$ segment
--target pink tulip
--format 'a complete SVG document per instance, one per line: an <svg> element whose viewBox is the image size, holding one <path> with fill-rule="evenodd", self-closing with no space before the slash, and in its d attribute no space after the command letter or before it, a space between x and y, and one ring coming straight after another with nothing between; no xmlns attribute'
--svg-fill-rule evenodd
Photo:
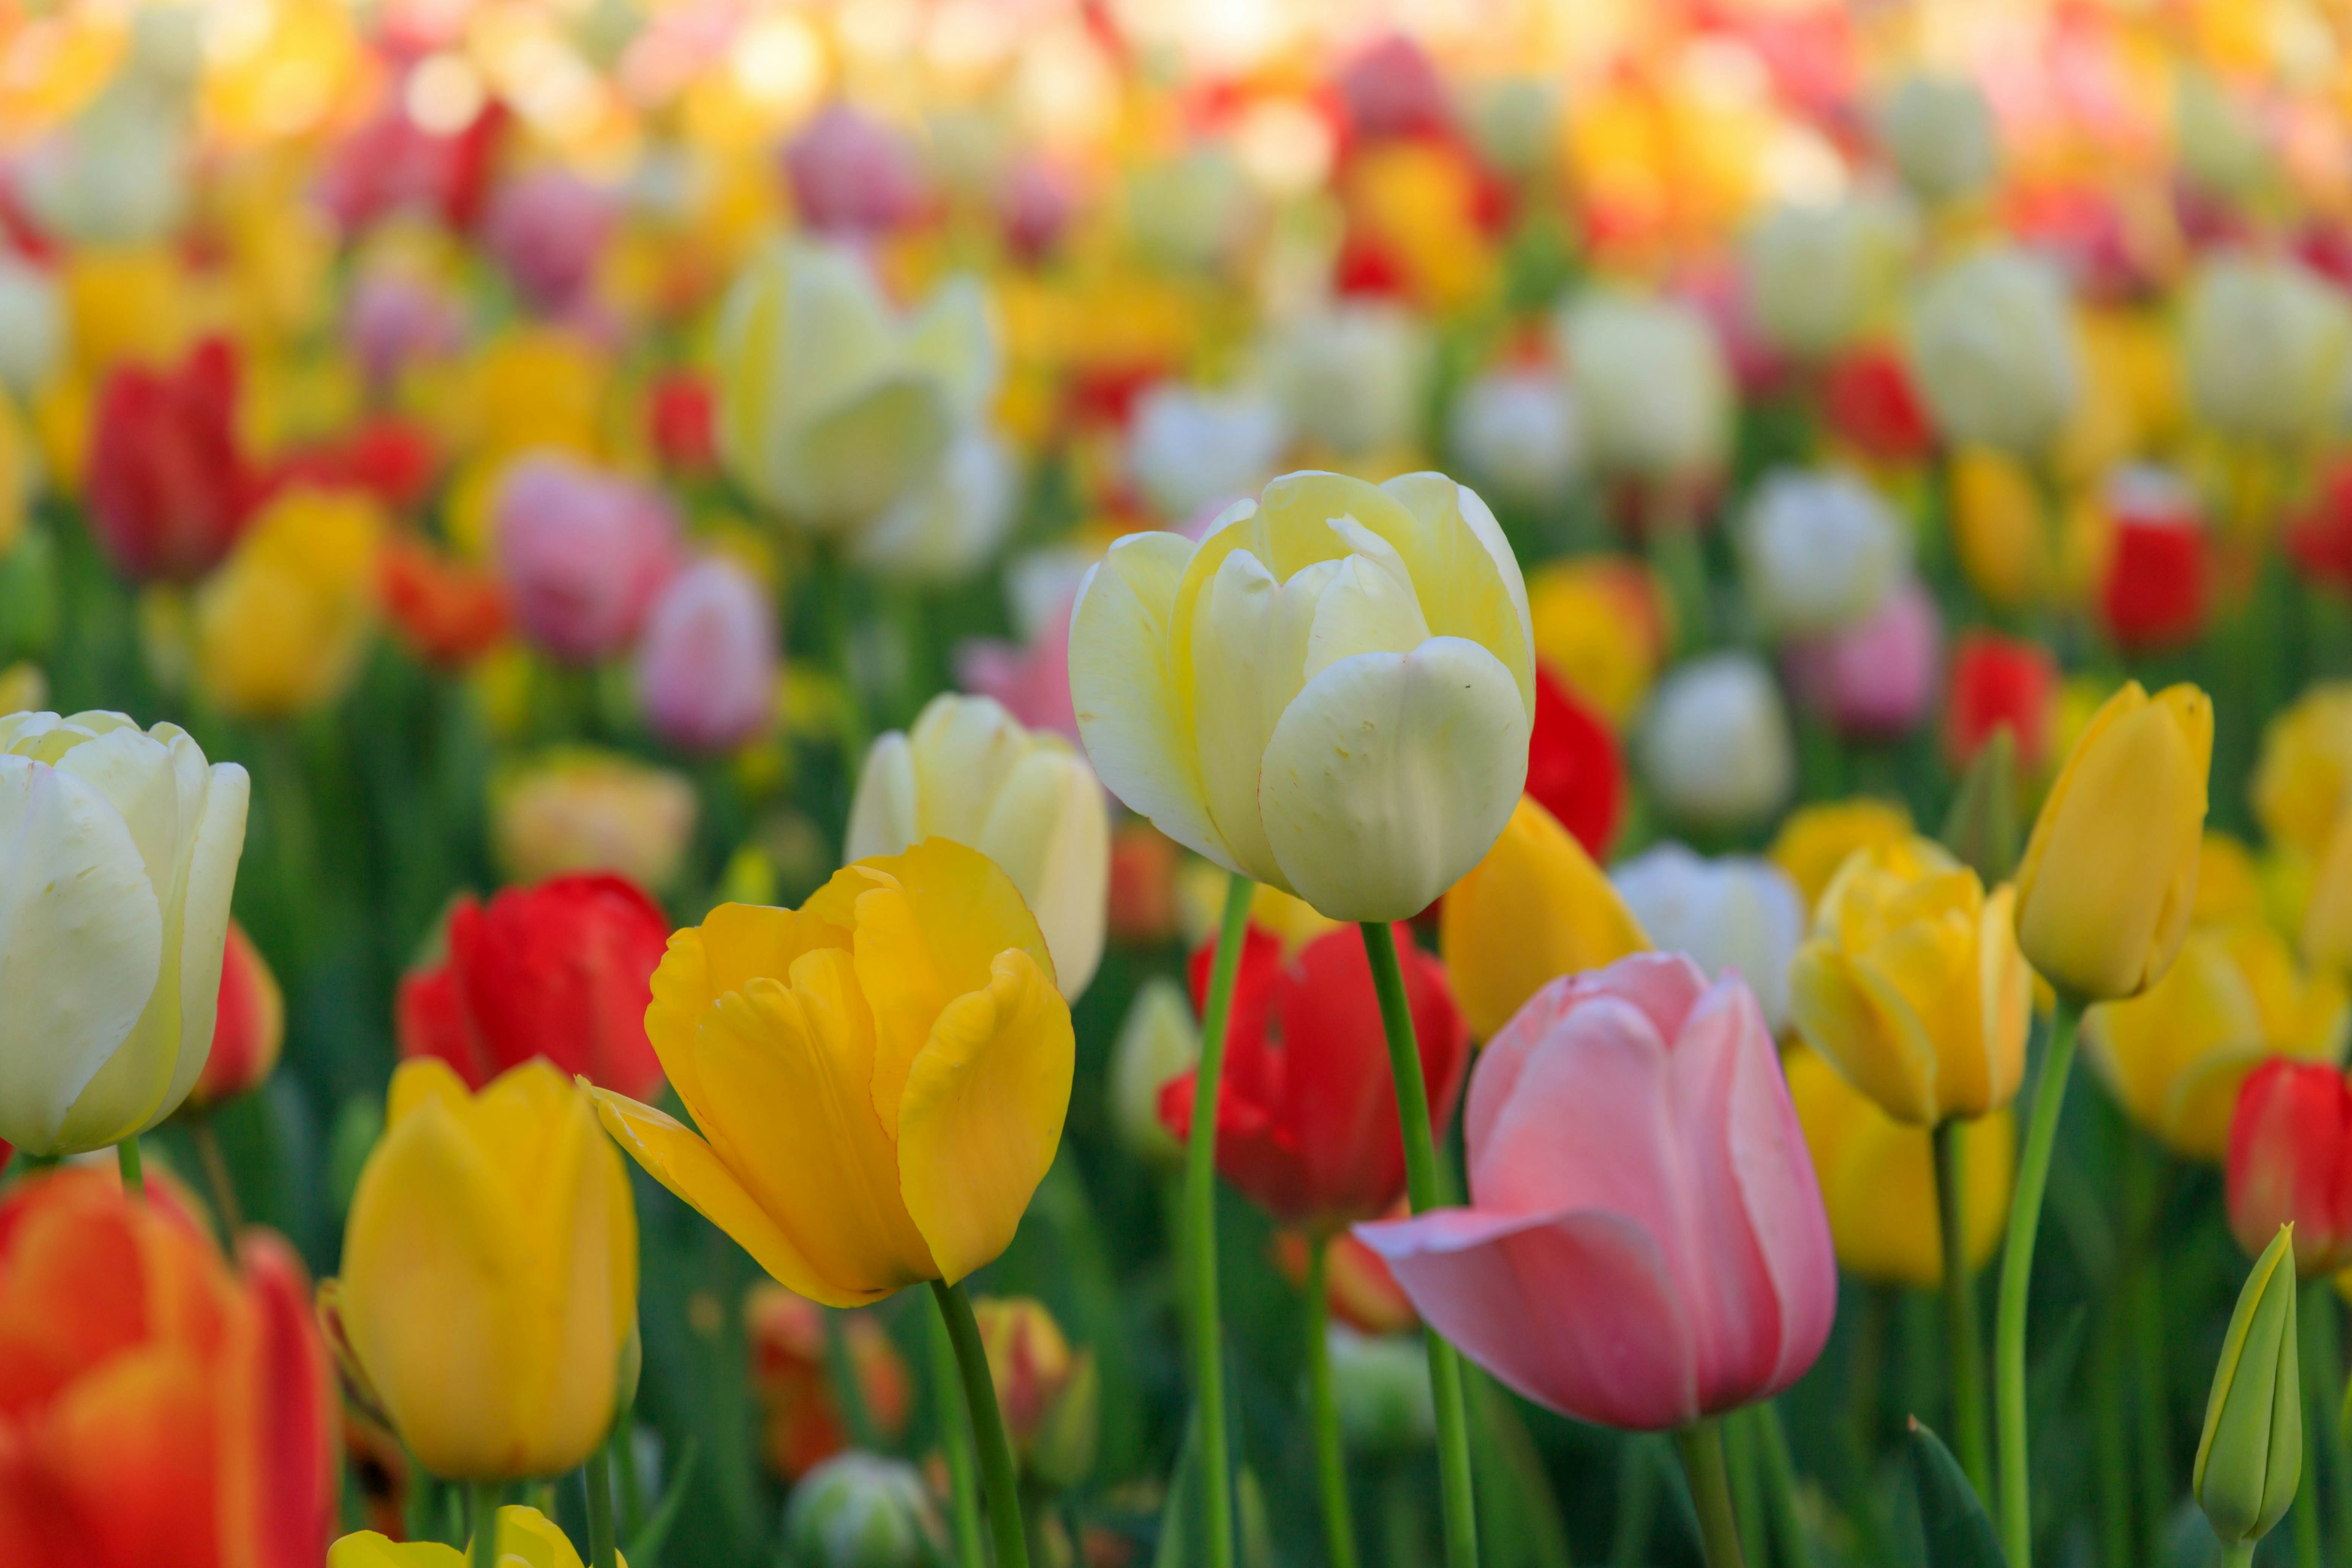
<svg viewBox="0 0 2352 1568"><path fill-rule="evenodd" d="M683 749L706 752L726 751L754 739L767 728L775 714L779 660L774 611L761 585L734 563L713 556L697 563L674 577L652 607L636 657L635 689L648 726L666 742Z"/></svg>
<svg viewBox="0 0 2352 1568"><path fill-rule="evenodd" d="M1627 1429L1669 1429L1772 1395L1796 1381L1821 1353L1834 1316L1837 1274L1823 1204L1769 1030L1752 994L1736 975L1709 985L1697 967L1680 954L1643 954L1550 983L1487 1046L1473 1075L1465 1116L1471 1205L1356 1226L1356 1234L1384 1258L1425 1321L1524 1396L1579 1419Z"/></svg>
<svg viewBox="0 0 2352 1568"><path fill-rule="evenodd" d="M913 149L897 130L838 100L821 111L784 149L782 162L797 213L806 227L827 236L852 240L877 237L897 230L919 216L928 200L924 179Z"/></svg>
<svg viewBox="0 0 2352 1568"><path fill-rule="evenodd" d="M1878 738L1897 736L1915 729L1927 714L1936 696L1941 668L1942 626L1935 602L1916 581L1891 591L1878 609L1854 626L1826 637L1791 642L1783 651L1783 668L1796 699L1847 736Z"/></svg>
<svg viewBox="0 0 2352 1568"><path fill-rule="evenodd" d="M396 270L380 269L362 277L352 289L345 318L345 338L373 389L389 390L410 364L454 353L462 343L465 325L461 302L423 280Z"/></svg>
<svg viewBox="0 0 2352 1568"><path fill-rule="evenodd" d="M1076 742L1079 738L1069 679L1069 638L1071 601L1066 601L1040 626L1027 645L997 639L971 639L959 646L955 657L958 683L964 691L993 698L1027 728L1054 730Z"/></svg>
<svg viewBox="0 0 2352 1568"><path fill-rule="evenodd" d="M527 173L503 184L494 195L483 226L484 244L530 304L543 311L561 314L583 299L617 221L614 200L606 192L567 170L551 167Z"/></svg>
<svg viewBox="0 0 2352 1568"><path fill-rule="evenodd" d="M509 591L515 621L528 640L566 663L587 664L617 653L633 640L657 595L677 569L679 546L677 519L663 498L635 484L551 452L520 458L503 476L493 517L493 548L498 572Z"/></svg>

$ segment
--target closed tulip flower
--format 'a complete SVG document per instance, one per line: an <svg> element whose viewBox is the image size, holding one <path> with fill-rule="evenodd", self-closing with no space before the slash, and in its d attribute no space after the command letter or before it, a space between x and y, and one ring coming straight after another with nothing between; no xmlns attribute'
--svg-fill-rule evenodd
<svg viewBox="0 0 2352 1568"><path fill-rule="evenodd" d="M193 603L195 673L199 689L226 713L266 719L288 718L332 702L346 691L370 643L375 626L383 517L375 501L354 491L301 489L286 491L257 515L226 563L197 588Z"/></svg>
<svg viewBox="0 0 2352 1568"><path fill-rule="evenodd" d="M1942 619L1932 596L1915 580L1896 586L1866 618L1851 626L1821 637L1794 640L1784 649L1783 665L1790 689L1802 706L1824 719L1843 736L1882 740L1903 735L1922 723L1937 694L1942 666Z"/></svg>
<svg viewBox="0 0 2352 1568"><path fill-rule="evenodd" d="M1770 346L1807 360L1819 360L1848 347L1892 308L1906 237L1900 210L1885 201L1851 199L1829 205L1780 205L1748 233L1742 259L1748 314Z"/></svg>
<svg viewBox="0 0 2352 1568"><path fill-rule="evenodd" d="M174 369L156 370L127 365L111 372L100 392L90 436L88 499L89 529L118 572L131 579L193 580L211 569L228 552L259 497L259 482L239 443L236 429L238 368L236 353L224 340L208 340Z"/></svg>
<svg viewBox="0 0 2352 1568"><path fill-rule="evenodd" d="M1449 446L1472 482L1506 503L1529 507L1558 504L1580 473L1583 458L1580 416L1576 400L1559 371L1540 364L1489 371L1462 388L1448 420Z"/></svg>
<svg viewBox="0 0 2352 1568"><path fill-rule="evenodd" d="M2075 329L2062 286L2052 271L2019 250L1986 249L1948 265L1929 282L1916 307L1911 352L1920 384L1939 427L1950 442L1986 446L2030 458L2047 454L2067 425L2082 395L2084 377Z"/></svg>
<svg viewBox="0 0 2352 1568"><path fill-rule="evenodd" d="M505 182L491 198L482 220L480 237L484 249L505 271L531 308L559 314L583 302L619 216L616 196L564 167L550 165L523 173Z"/></svg>
<svg viewBox="0 0 2352 1568"><path fill-rule="evenodd" d="M1653 695L1635 750L1642 775L1668 816L1708 827L1731 827L1767 817L1785 801L1795 784L1796 759L1788 714L1778 687L1764 666L1748 653L1727 652L1695 658L1676 668Z"/></svg>
<svg viewBox="0 0 2352 1568"><path fill-rule="evenodd" d="M1388 1212L1405 1194L1404 1142L1369 961L1357 932L1341 928L1324 933L1286 960L1278 936L1254 925L1245 936L1234 993L1232 1030L1217 1110L1216 1160L1224 1178L1285 1225L1326 1234ZM1448 1125L1469 1058L1468 1036L1438 962L1409 945L1402 950L1404 982L1435 1128ZM1162 1089L1160 1114L1175 1138L1186 1139L1196 1111L1194 1075L1188 1071ZM1196 1004L1206 996L1214 943L1195 953L1191 972Z"/></svg>
<svg viewBox="0 0 2352 1568"><path fill-rule="evenodd" d="M1705 314L1683 302L1596 290L1572 301L1556 321L1555 333L1578 394L1591 460L1603 472L1648 480L1691 478L1713 470L1725 459L1730 441L1735 389L1721 344Z"/></svg>
<svg viewBox="0 0 2352 1568"><path fill-rule="evenodd" d="M583 1568L583 1560L562 1527L533 1508L508 1504L498 1510L495 1525L499 1564L522 1564L524 1568ZM471 1560L471 1542L463 1550L436 1542L399 1542L370 1530L346 1535L336 1541L327 1555L326 1568L464 1568ZM617 1560L625 1568L626 1560L624 1554Z"/></svg>
<svg viewBox="0 0 2352 1568"><path fill-rule="evenodd" d="M2312 858L2322 856L2346 805L2352 802L2352 680L2315 681L2295 701L2266 722L2250 788L2252 807L2263 832L2274 845Z"/></svg>
<svg viewBox="0 0 2352 1568"><path fill-rule="evenodd" d="M591 663L618 653L636 637L656 600L680 564L677 519L665 498L624 478L599 471L574 458L546 452L520 459L507 470L498 488L491 548L521 635L555 658L574 664Z"/></svg>
<svg viewBox="0 0 2352 1568"><path fill-rule="evenodd" d="M901 132L839 99L824 107L783 148L781 161L792 193L795 213L809 228L829 237L856 241L885 235L917 217L929 198L918 153Z"/></svg>
<svg viewBox="0 0 2352 1568"><path fill-rule="evenodd" d="M1966 195L1991 184L1999 170L1999 150L1991 109L1980 87L1966 77L1917 71L1901 79L1879 109L1878 132L1906 187L1927 202L1941 202Z"/></svg>
<svg viewBox="0 0 2352 1568"><path fill-rule="evenodd" d="M1893 593L1909 563L1909 537L1885 500L1866 482L1845 473L1780 468L1768 475L1754 490L1741 521L1738 540L1748 596L1768 631L1777 636L1820 636L1862 624Z"/></svg>
<svg viewBox="0 0 2352 1568"><path fill-rule="evenodd" d="M1790 1000L1789 967L1805 931L1806 910L1796 886L1770 861L1743 856L1701 857L1682 845L1669 840L1622 863L1611 876L1618 896L1655 947L1688 955L1712 979L1735 972L1744 978L1775 1034L1787 1027Z"/></svg>
<svg viewBox="0 0 2352 1568"><path fill-rule="evenodd" d="M846 835L844 858L854 861L901 853L934 836L976 848L1008 874L1044 932L1065 995L1082 995L1099 962L1104 943L1109 870L1109 817L1102 789L1083 758L1056 733L1026 730L992 699L943 694L928 703L910 731L890 731L873 743L859 779Z"/></svg>
<svg viewBox="0 0 2352 1568"><path fill-rule="evenodd" d="M1835 1257L1822 1197L1769 1034L1750 992L1734 976L1710 985L1688 958L1656 953L1549 984L1485 1049L1473 1077L1465 1116L1470 1204L1357 1227L1356 1234L1385 1258L1425 1321L1523 1396L1580 1420L1635 1430L1677 1427L1770 1396L1803 1375L1825 1344L1836 1304Z"/></svg>
<svg viewBox="0 0 2352 1568"><path fill-rule="evenodd" d="M1087 580L1072 625L1072 689L1087 748L1108 787L1173 838L1227 868L1295 894L1335 919L1394 921L1416 914L1480 859L1508 819L1525 780L1535 680L1526 595L1516 562L1492 515L1474 493L1437 474L1407 475L1379 488L1337 475L1305 473L1276 480L1259 501L1238 502L1199 545L1167 532L1126 536Z"/></svg>
<svg viewBox="0 0 2352 1568"><path fill-rule="evenodd" d="M2084 1039L2090 1059L2133 1119L2185 1157L2219 1163L2226 1153L2231 1116L2242 1084L2257 1066L2273 1057L2334 1063L2343 1058L2347 991L2335 975L2303 973L2284 940L2264 923L2242 921L2191 931L2169 971L2146 992L2128 1000L2095 1007L2084 1016Z"/></svg>
<svg viewBox="0 0 2352 1568"><path fill-rule="evenodd" d="M2213 734L2211 700L2192 685L2172 686L2151 699L2135 680L2116 692L2085 728L2048 792L2016 875L2018 937L2027 960L2052 984L2084 1001L2129 997L2145 990L2163 975L2187 932L2193 902Z"/></svg>
<svg viewBox="0 0 2352 1568"><path fill-rule="evenodd" d="M2276 1059L2256 1068L2241 1087L2231 1121L2226 1169L2228 1214L2232 1233L2246 1252L2259 1254L2284 1224L2293 1226L2296 1270L2306 1279L2333 1274L2352 1264L2352 1088L2336 1064Z"/></svg>
<svg viewBox="0 0 2352 1568"><path fill-rule="evenodd" d="M546 1061L525 1062L473 1095L446 1062L428 1058L404 1062L392 1079L385 1131L360 1176L346 1227L340 1289L341 1322L352 1353L407 1448L426 1469L442 1478L487 1483L554 1475L580 1464L608 1435L617 1405L622 1355L635 1328L637 1277L636 1223L628 1182L617 1154L599 1133L590 1093Z"/></svg>
<svg viewBox="0 0 2352 1568"><path fill-rule="evenodd" d="M1840 1267L1863 1279L1934 1290L1942 1283L1943 1264L1930 1131L1891 1117L1820 1055L1800 1046L1785 1058L1790 1092L1819 1178ZM1964 1253L1972 1268L1987 1263L1999 1243L2007 1217L2015 1162L2015 1129L2011 1112L2005 1107L1959 1128Z"/></svg>
<svg viewBox="0 0 2352 1568"><path fill-rule="evenodd" d="M777 689L781 675L776 612L761 583L735 563L714 555L677 574L653 602L635 658L635 686L648 728L671 745L698 752L724 752L755 740L769 728L777 712Z"/></svg>
<svg viewBox="0 0 2352 1568"><path fill-rule="evenodd" d="M1269 388L1286 425L1299 436L1343 456L1360 457L1406 447L1419 438L1435 351L1424 320L1391 301L1356 299L1314 311L1286 325L1265 347Z"/></svg>
<svg viewBox="0 0 2352 1568"><path fill-rule="evenodd" d="M169 1183L157 1181L145 1203L126 1195L112 1171L67 1170L21 1180L0 1201L0 1334L12 1380L0 1417L0 1560L26 1568L317 1568L340 1502L335 1457L340 1415L331 1364L312 1315L310 1287L294 1252L274 1234L248 1232L230 1265Z"/></svg>
<svg viewBox="0 0 2352 1568"><path fill-rule="evenodd" d="M2336 421L2347 370L2352 368L2352 312L2338 289L2293 260L2225 257L2208 262L2189 289L2181 324L2185 374L2189 401L2199 417L2221 434L2241 440L2294 447L2326 435Z"/></svg>
<svg viewBox="0 0 2352 1568"><path fill-rule="evenodd" d="M1916 837L1856 852L1845 863L1819 903L1811 934L1797 952L1790 974L1793 1021L1809 1044L1892 1118L1926 1128L1951 1117L1978 1118L2010 1102L2021 1082L2032 1005L2032 979L2013 934L2013 891L2005 885L1987 893L1977 875L1929 839Z"/></svg>
<svg viewBox="0 0 2352 1568"><path fill-rule="evenodd" d="M2244 1568L2252 1562L2254 1544L2287 1515L2300 1487L2305 1434L2299 1361L2295 1273L2287 1264L2294 1243L2291 1228L2282 1228L2259 1258L2241 1293L2223 1342L2192 1472L2192 1493L2224 1547L2227 1568Z"/></svg>
<svg viewBox="0 0 2352 1568"><path fill-rule="evenodd" d="M1860 850L1903 843L1912 836L1912 819L1902 805L1864 797L1803 805L1790 814L1771 843L1768 857L1795 882L1811 913L1849 857Z"/></svg>
<svg viewBox="0 0 2352 1568"><path fill-rule="evenodd" d="M1537 660L1602 712L1611 724L1622 731L1647 695L1673 637L1671 620L1660 585L1647 565L1629 557L1585 556L1553 561L1538 568L1527 581Z"/></svg>
<svg viewBox="0 0 2352 1568"><path fill-rule="evenodd" d="M285 1029L285 1008L281 989L268 964L241 927L232 918L227 926L212 1047L184 1105L199 1113L263 1084L275 1069L281 1056Z"/></svg>
<svg viewBox="0 0 2352 1568"><path fill-rule="evenodd" d="M205 1066L213 1041L232 887L244 841L249 780L237 763L209 764L193 739L169 723L144 733L121 713L20 713L0 717L0 970L10 975L8 1007L0 1010L0 1137L30 1154L66 1154L101 1148L152 1129L179 1107Z"/></svg>
<svg viewBox="0 0 2352 1568"><path fill-rule="evenodd" d="M646 1028L674 1089L709 1141L660 1111L608 1090L597 1091L606 1128L652 1175L736 1239L779 1282L827 1306L862 1305L929 1279L955 1284L1003 1250L1059 1145L1074 1068L1074 1037L1044 937L1010 878L978 851L934 837L906 852L845 867L798 910L728 904L675 937L655 977Z"/></svg>
<svg viewBox="0 0 2352 1568"><path fill-rule="evenodd" d="M65 320L58 288L47 271L10 249L0 248L0 384L17 399L29 399L47 382L66 346Z"/></svg>
<svg viewBox="0 0 2352 1568"><path fill-rule="evenodd" d="M2037 773L2051 751L2059 679L2058 666L2050 652L2037 642L1976 629L1963 635L1954 646L1943 728L1946 752L1957 768L1964 770L1997 730L2007 729L2016 747L2019 768L2027 775Z"/></svg>

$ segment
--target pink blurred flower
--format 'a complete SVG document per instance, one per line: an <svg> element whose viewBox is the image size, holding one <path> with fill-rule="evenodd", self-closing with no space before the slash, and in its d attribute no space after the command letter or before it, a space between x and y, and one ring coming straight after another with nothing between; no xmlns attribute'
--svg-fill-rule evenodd
<svg viewBox="0 0 2352 1568"><path fill-rule="evenodd" d="M457 300L420 279L397 271L379 270L362 277L353 287L344 321L344 336L372 387L380 392L391 386L410 364L453 353L462 343L464 321L462 306Z"/></svg>
<svg viewBox="0 0 2352 1568"><path fill-rule="evenodd" d="M1433 61L1419 43L1404 33L1391 33L1369 45L1340 68L1333 80L1351 135L1361 140L1441 133L1449 127L1453 114L1445 86Z"/></svg>
<svg viewBox="0 0 2352 1568"><path fill-rule="evenodd" d="M618 217L609 193L565 169L551 167L530 172L505 183L495 193L482 227L485 248L503 267L527 301L542 312L562 313L583 300Z"/></svg>
<svg viewBox="0 0 2352 1568"><path fill-rule="evenodd" d="M1079 741L1069 677L1070 617L1076 602L1076 584L1071 584L1038 605L1030 617L1026 642L973 638L960 645L955 655L957 685L965 691L993 698L1027 728L1053 730L1076 742Z"/></svg>
<svg viewBox="0 0 2352 1568"><path fill-rule="evenodd" d="M1007 174L997 195L997 210L1008 247L1024 260L1035 261L1053 250L1076 214L1079 198L1069 175L1042 160L1030 158L1015 165Z"/></svg>
<svg viewBox="0 0 2352 1568"><path fill-rule="evenodd" d="M1356 1226L1356 1234L1385 1259L1425 1321L1517 1393L1578 1419L1629 1429L1670 1429L1770 1396L1794 1383L1821 1353L1835 1311L1837 1274L1826 1214L1770 1035L1753 995L1736 975L1709 985L1697 967L1680 954L1643 954L1549 984L1486 1047L1473 1075L1465 1119L1471 1205Z"/></svg>
<svg viewBox="0 0 2352 1568"><path fill-rule="evenodd" d="M559 659L584 665L617 653L635 637L655 600L678 566L678 528L674 513L659 494L561 455L541 454L517 460L500 484L492 527L495 564L509 591L515 622L528 639Z"/></svg>
<svg viewBox="0 0 2352 1568"><path fill-rule="evenodd" d="M824 110L783 149L782 163L797 212L805 227L834 237L854 239L887 234L919 217L927 201L925 181L912 148L896 130L845 103L835 101Z"/></svg>
<svg viewBox="0 0 2352 1568"><path fill-rule="evenodd" d="M663 741L685 750L713 752L732 749L759 736L774 718L779 671L778 637L774 609L761 584L734 563L710 556L677 574L653 605L636 656L635 687L646 723Z"/></svg>
<svg viewBox="0 0 2352 1568"><path fill-rule="evenodd" d="M1937 692L1941 668L1942 625L1935 602L1914 580L1894 590L1870 616L1847 630L1825 637L1791 641L1783 650L1783 669L1800 704L1824 718L1843 735L1888 738L1913 730L1926 716Z"/></svg>

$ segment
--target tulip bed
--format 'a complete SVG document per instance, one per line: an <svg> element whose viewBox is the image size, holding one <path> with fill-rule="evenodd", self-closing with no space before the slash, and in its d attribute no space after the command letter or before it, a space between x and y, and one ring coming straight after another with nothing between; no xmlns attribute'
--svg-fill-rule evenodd
<svg viewBox="0 0 2352 1568"><path fill-rule="evenodd" d="M2352 1561L2352 55L2315 10L2236 7L1651 7L1571 21L1545 6L1388 7L923 0L702 4L67 4L0 16L0 1556L16 1568L2202 1568Z"/></svg>

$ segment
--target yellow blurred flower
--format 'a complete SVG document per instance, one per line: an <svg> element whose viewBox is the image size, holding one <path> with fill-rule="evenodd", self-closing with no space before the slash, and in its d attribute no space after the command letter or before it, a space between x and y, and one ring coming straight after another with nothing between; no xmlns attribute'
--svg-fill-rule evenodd
<svg viewBox="0 0 2352 1568"><path fill-rule="evenodd" d="M569 871L614 870L650 889L664 889L675 881L695 826L698 804L691 783L681 774L618 755L579 747L556 750L492 779L490 837L494 858L509 879L530 883Z"/></svg>
<svg viewBox="0 0 2352 1568"><path fill-rule="evenodd" d="M404 1062L392 1079L385 1132L366 1163L352 1200L339 1288L341 1323L353 1356L404 1442L425 1468L445 1479L491 1481L555 1475L582 1462L607 1436L615 1414L623 1354L635 1328L637 1277L636 1221L624 1166L598 1130L589 1093L541 1058L513 1068L474 1095L444 1061L421 1057Z"/></svg>
<svg viewBox="0 0 2352 1568"><path fill-rule="evenodd" d="M437 419L450 448L500 459L536 448L552 447L593 458L602 450L612 371L605 354L584 338L554 326L526 325L510 328L488 341L446 387L428 383L419 389L427 416Z"/></svg>
<svg viewBox="0 0 2352 1568"><path fill-rule="evenodd" d="M2250 848L2234 836L2217 830L2208 830L2201 838L2191 922L2194 927L2265 918L2267 906L2260 874Z"/></svg>
<svg viewBox="0 0 2352 1568"><path fill-rule="evenodd" d="M2326 850L2312 868L2309 890L2303 900L2301 918L2295 923L2304 962L2339 976L2352 973L2352 811L2347 811L2331 832Z"/></svg>
<svg viewBox="0 0 2352 1568"><path fill-rule="evenodd" d="M2079 598L2096 577L2105 527L2094 496L2068 497L2053 519L2049 503L2025 466L2013 457L1985 447L1964 447L1954 454L1949 466L1950 522L1959 563L1973 587L1990 604L2009 610Z"/></svg>
<svg viewBox="0 0 2352 1568"><path fill-rule="evenodd" d="M376 502L357 493L304 489L288 490L254 520L225 563L194 591L193 629L196 679L202 691L226 712L244 716L282 719L339 698L355 673L375 622L377 557L384 525Z"/></svg>
<svg viewBox="0 0 2352 1568"><path fill-rule="evenodd" d="M60 277L73 363L85 377L97 378L119 363L161 366L178 360L195 334L188 306L193 291L185 269L174 249L162 244L132 247L82 247L68 251L61 266Z"/></svg>
<svg viewBox="0 0 2352 1568"><path fill-rule="evenodd" d="M1672 635L1663 599L1647 567L1627 558L1587 557L1554 562L1537 569L1526 581L1536 655L1553 673L1598 708L1621 730L1632 720L1656 677Z"/></svg>
<svg viewBox="0 0 2352 1568"><path fill-rule="evenodd" d="M1803 895L1808 911L1814 908L1849 857L1857 850L1898 844L1911 837L1913 825L1908 810L1903 804L1857 796L1850 800L1801 806L1789 815L1777 834L1767 854L1794 881Z"/></svg>
<svg viewBox="0 0 2352 1568"><path fill-rule="evenodd" d="M2183 393L2173 326L2166 317L2145 310L2094 307L2077 312L2076 322L2084 375L2084 395L2063 437L2055 460L2062 472L2085 484L2100 481L2119 463L2157 451L2176 436L2184 422Z"/></svg>
<svg viewBox="0 0 2352 1568"><path fill-rule="evenodd" d="M45 673L40 667L28 661L20 661L0 668L0 716L21 712L40 711L47 707L48 685Z"/></svg>
<svg viewBox="0 0 2352 1568"><path fill-rule="evenodd" d="M1344 195L1368 239L1401 265L1409 294L1424 310L1443 313L1468 307L1493 290L1499 270L1496 252L1478 219L1476 174L1465 157L1447 145L1423 140L1396 140L1371 148L1349 165Z"/></svg>
<svg viewBox="0 0 2352 1568"><path fill-rule="evenodd" d="M671 1084L709 1141L660 1111L605 1090L595 1090L606 1128L650 1173L742 1245L782 1284L824 1305L859 1306L929 1279L956 1283L1003 1250L1059 1145L1074 1069L1074 1036L1044 939L1008 876L977 851L935 837L907 852L844 868L798 910L727 904L676 936L655 975L646 1026Z"/></svg>
<svg viewBox="0 0 2352 1568"><path fill-rule="evenodd" d="M583 1560L561 1528L533 1508L509 1504L499 1510L496 1529L499 1568L583 1568ZM373 1530L342 1536L331 1546L325 1568L463 1568L470 1559L462 1550L436 1542L397 1542ZM625 1568L625 1554L620 1554L617 1561Z"/></svg>
<svg viewBox="0 0 2352 1568"><path fill-rule="evenodd" d="M2250 788L2254 813L2271 844L2316 858L2326 848L2328 837L2347 801L2347 785L2352 785L2352 681L2316 682L2266 724Z"/></svg>

